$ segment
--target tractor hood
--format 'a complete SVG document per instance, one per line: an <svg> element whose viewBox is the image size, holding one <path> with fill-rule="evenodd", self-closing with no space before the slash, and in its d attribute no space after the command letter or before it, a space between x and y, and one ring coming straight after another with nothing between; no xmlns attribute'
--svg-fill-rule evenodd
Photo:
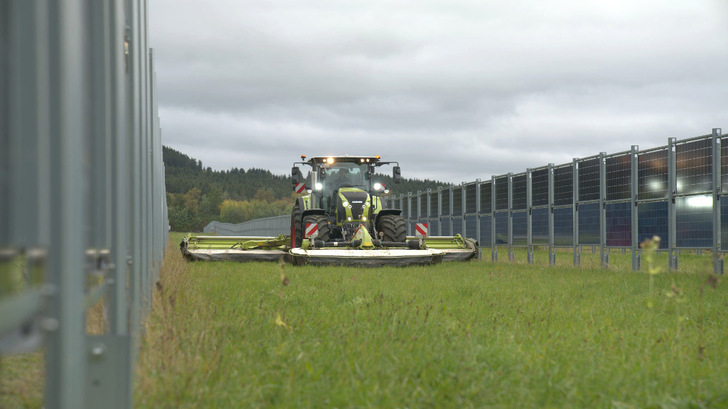
<svg viewBox="0 0 728 409"><path fill-rule="evenodd" d="M367 221L369 216L369 209L371 205L370 197L368 193L362 190L354 188L342 188L338 190L337 201L337 222L363 221Z"/></svg>

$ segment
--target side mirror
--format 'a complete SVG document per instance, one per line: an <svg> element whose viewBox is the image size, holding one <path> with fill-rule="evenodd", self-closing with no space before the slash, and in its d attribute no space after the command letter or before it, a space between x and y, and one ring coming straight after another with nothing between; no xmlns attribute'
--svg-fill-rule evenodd
<svg viewBox="0 0 728 409"><path fill-rule="evenodd" d="M401 179L401 170L399 166L394 166L393 169L393 179L394 183L400 183Z"/></svg>
<svg viewBox="0 0 728 409"><path fill-rule="evenodd" d="M304 178L299 168L297 167L293 167L292 170L292 184L297 185L295 184L304 183Z"/></svg>

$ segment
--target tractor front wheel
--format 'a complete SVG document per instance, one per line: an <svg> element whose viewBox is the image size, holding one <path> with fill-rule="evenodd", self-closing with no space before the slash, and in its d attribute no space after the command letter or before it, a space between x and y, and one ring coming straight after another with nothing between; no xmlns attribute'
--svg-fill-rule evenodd
<svg viewBox="0 0 728 409"><path fill-rule="evenodd" d="M406 227L404 219L401 215L391 215L384 215L380 217L377 230L382 236L382 241L401 242L406 242Z"/></svg>
<svg viewBox="0 0 728 409"><path fill-rule="evenodd" d="M294 248L300 248L302 244L303 237L302 222L302 213L300 207L297 202L293 207L291 219L291 246Z"/></svg>
<svg viewBox="0 0 728 409"><path fill-rule="evenodd" d="M304 230L309 223L316 224L318 227L318 234L316 238L317 240L321 240L325 242L329 241L330 237L330 229L328 219L325 215L309 215L305 217L304 216L302 225Z"/></svg>

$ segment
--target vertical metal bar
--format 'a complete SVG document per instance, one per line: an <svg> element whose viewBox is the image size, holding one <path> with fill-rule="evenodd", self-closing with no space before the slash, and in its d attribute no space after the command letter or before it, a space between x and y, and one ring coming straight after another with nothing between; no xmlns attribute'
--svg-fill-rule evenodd
<svg viewBox="0 0 728 409"><path fill-rule="evenodd" d="M413 235L412 228L411 229L412 215L412 193L408 191L407 196L407 220L406 227L407 235Z"/></svg>
<svg viewBox="0 0 728 409"><path fill-rule="evenodd" d="M481 179L477 179L476 182L475 196L476 206L476 231L475 236L478 242L482 241L481 240L481 192ZM482 260L482 243L479 243L478 256L478 260Z"/></svg>
<svg viewBox="0 0 728 409"><path fill-rule="evenodd" d="M600 180L599 201L599 214L600 236L600 250L601 266L604 268L608 267L609 261L609 250L606 245L606 228L607 230L606 221L606 153L602 151L599 155L599 176Z"/></svg>
<svg viewBox="0 0 728 409"><path fill-rule="evenodd" d="M448 204L449 208L448 215L449 235L453 236L453 230L454 200L454 187L451 185L448 189L449 202Z"/></svg>
<svg viewBox="0 0 728 409"><path fill-rule="evenodd" d="M676 187L676 138L672 137L668 139L668 199L667 203L668 207L668 268L670 272L675 271L678 267L677 261L676 240L676 206L675 201Z"/></svg>
<svg viewBox="0 0 728 409"><path fill-rule="evenodd" d="M573 266L580 266L580 250L579 213L579 191L580 193L579 184L579 159L575 157L572 161L572 175L573 179L572 186L573 186L572 193L572 216L573 234L572 238L573 252Z"/></svg>
<svg viewBox="0 0 728 409"><path fill-rule="evenodd" d="M496 238L496 178L493 176L491 176L491 251L492 261L496 262L498 258L498 254Z"/></svg>
<svg viewBox="0 0 728 409"><path fill-rule="evenodd" d="M418 189L416 196L416 215L417 213L416 220L418 222L422 222L423 217L421 209L422 209L422 205L421 200L423 191L419 190Z"/></svg>
<svg viewBox="0 0 728 409"><path fill-rule="evenodd" d="M8 177L9 185L12 189L6 197L10 204L9 212L11 216L7 230L12 237L15 245L21 247L29 247L37 245L40 239L39 217L40 213L41 194L38 181L45 177L40 168L47 164L47 159L40 157L40 136L41 128L38 117L39 89L38 79L40 75L38 63L39 46L37 12L36 2L15 2L11 8L11 33L10 37L12 53L9 85L7 90L10 103L8 108L9 144L3 145L9 156L9 167L13 171L3 177Z"/></svg>
<svg viewBox="0 0 728 409"><path fill-rule="evenodd" d="M467 189L464 181L461 185L461 216L462 236L467 238L467 225L466 220L467 208L466 203L467 205Z"/></svg>
<svg viewBox="0 0 728 409"><path fill-rule="evenodd" d="M526 198L527 220L527 261L530 265L534 263L533 237L532 220L532 170L528 167L526 174Z"/></svg>
<svg viewBox="0 0 728 409"><path fill-rule="evenodd" d="M10 30L12 19L10 15L10 1L0 1L0 146L10 146L9 110L10 106L9 95L9 87L11 82L9 78L10 54ZM11 221L9 205L10 191L10 154L9 149L0 149L0 247L9 247L11 243L9 230Z"/></svg>
<svg viewBox="0 0 728 409"><path fill-rule="evenodd" d="M632 267L633 271L640 271L640 255L638 233L639 222L638 203L638 153L639 149L638 145L632 145L630 153L631 168L630 179L631 215L631 237L632 259Z"/></svg>
<svg viewBox="0 0 728 409"><path fill-rule="evenodd" d="M85 78L88 61L84 45L86 36L84 0L65 0L49 3L50 65L55 68L51 72L50 109L52 154L51 158L52 178L51 188L54 214L52 218L51 239L52 245L49 249L49 282L56 288L56 294L50 301L49 316L58 326L56 330L49 333L46 351L46 385L45 406L56 408L84 408L85 357L84 286L84 259L86 239L84 232L86 209L86 179L83 169L83 154L88 133L86 112L88 105Z"/></svg>
<svg viewBox="0 0 728 409"><path fill-rule="evenodd" d="M443 189L442 187L438 187L437 192L437 210L438 224L437 235L442 235L442 226L443 222L442 209L442 201Z"/></svg>
<svg viewBox="0 0 728 409"><path fill-rule="evenodd" d="M549 265L555 265L556 261L555 247L554 226L554 167L553 163L548 163L548 198L549 214L548 218L549 242L548 246L549 258Z"/></svg>
<svg viewBox="0 0 728 409"><path fill-rule="evenodd" d="M508 173L507 179L508 187L508 234L508 255L509 261L514 261L515 258L514 254L513 243L513 178L512 173Z"/></svg>
<svg viewBox="0 0 728 409"><path fill-rule="evenodd" d="M721 128L712 128L712 160L713 210L713 273L717 275L723 275L724 271L724 266L723 259L720 253L722 249L721 208L720 202L721 184L721 137L722 132Z"/></svg>
<svg viewBox="0 0 728 409"><path fill-rule="evenodd" d="M426 217L428 224L428 234L433 235L434 233L433 227L431 221L432 216L431 201L432 190L431 188L427 188L426 195Z"/></svg>
<svg viewBox="0 0 728 409"><path fill-rule="evenodd" d="M110 74L112 81L110 90L111 94L111 129L113 149L112 161L112 175L113 187L111 204L112 220L112 248L113 280L108 304L111 333L119 335L129 334L129 322L127 296L127 285L129 252L128 248L129 218L128 159L127 129L126 124L127 115L126 84L127 80L125 46L125 9L123 0L112 0L110 11Z"/></svg>
<svg viewBox="0 0 728 409"><path fill-rule="evenodd" d="M141 290L140 284L142 267L141 253L143 225L142 227L141 178L140 138L141 128L139 103L141 98L140 89L141 43L139 33L139 0L126 0L128 56L127 105L128 143L129 161L127 167L130 193L129 214L129 233L127 237L131 256L130 261L129 282L129 325L134 335L140 326ZM136 345L138 340L136 335L131 343L129 355L133 362L136 358Z"/></svg>

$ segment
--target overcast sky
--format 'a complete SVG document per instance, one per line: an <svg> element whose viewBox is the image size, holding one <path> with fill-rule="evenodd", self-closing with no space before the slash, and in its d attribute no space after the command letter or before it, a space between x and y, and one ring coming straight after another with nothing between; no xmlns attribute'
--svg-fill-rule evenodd
<svg viewBox="0 0 728 409"><path fill-rule="evenodd" d="M371 0L218 0L211 2L184 0L150 0L150 41L154 51L163 144L203 161L203 165L217 170L258 167L286 175L299 155L381 155L384 159L400 161L403 177L427 178L459 183L546 165L570 162L573 158L628 150L635 143L643 150L667 144L667 137L685 138L710 133L712 127L728 129L728 0Z"/></svg>

